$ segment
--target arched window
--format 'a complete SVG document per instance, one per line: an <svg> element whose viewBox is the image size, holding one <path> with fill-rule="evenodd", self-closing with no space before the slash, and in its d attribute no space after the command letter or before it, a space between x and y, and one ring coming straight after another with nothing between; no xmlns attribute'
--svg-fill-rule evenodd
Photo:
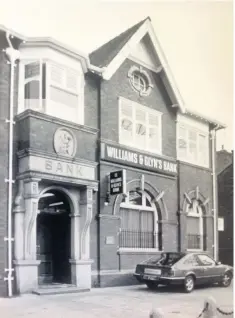
<svg viewBox="0 0 235 318"><path fill-rule="evenodd" d="M158 215L156 205L152 201L150 195L143 191L134 190L129 192L120 205L120 211L121 223L119 239L119 247L122 248L140 249L159 248L158 221Z"/></svg>
<svg viewBox="0 0 235 318"><path fill-rule="evenodd" d="M193 199L191 204L188 204L187 209L187 248L190 250L203 250L203 242L204 238L203 227L203 217L202 208L199 201L195 199Z"/></svg>

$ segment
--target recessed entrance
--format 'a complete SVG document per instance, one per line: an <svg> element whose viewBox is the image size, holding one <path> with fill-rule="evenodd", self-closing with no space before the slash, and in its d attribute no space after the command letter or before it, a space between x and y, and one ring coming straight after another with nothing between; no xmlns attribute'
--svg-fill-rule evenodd
<svg viewBox="0 0 235 318"><path fill-rule="evenodd" d="M67 196L61 191L55 190L51 190L44 193L40 199L38 206L39 214L37 218L37 259L41 261L38 271L39 284L52 284L56 283L61 284L71 284L71 270L69 261L71 253L70 249L71 247L71 230L70 207Z"/></svg>

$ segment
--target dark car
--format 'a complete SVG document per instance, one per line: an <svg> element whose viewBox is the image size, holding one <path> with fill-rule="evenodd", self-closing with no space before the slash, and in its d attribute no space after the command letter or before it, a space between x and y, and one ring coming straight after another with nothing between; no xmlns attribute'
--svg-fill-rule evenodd
<svg viewBox="0 0 235 318"><path fill-rule="evenodd" d="M195 285L210 284L219 283L222 287L227 287L230 285L233 278L233 268L228 265L224 265L216 261L206 254L202 252L188 253L182 253L171 252L167 253L162 253L161 255L153 257L137 265L134 275L140 283L145 283L150 289L154 289L159 285L183 285L185 292L189 293L194 290Z"/></svg>

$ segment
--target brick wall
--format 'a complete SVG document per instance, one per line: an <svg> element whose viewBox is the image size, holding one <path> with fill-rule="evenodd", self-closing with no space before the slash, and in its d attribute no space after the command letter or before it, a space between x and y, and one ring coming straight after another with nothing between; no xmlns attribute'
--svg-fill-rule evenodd
<svg viewBox="0 0 235 318"><path fill-rule="evenodd" d="M77 125L70 125L69 123L56 118L53 118L44 114L37 113L33 111L27 111L19 117L17 128L19 136L18 150L22 150L28 148L39 151L47 153L48 155L55 154L53 143L54 134L57 129L68 125L71 130L74 134L76 138L77 142L77 149L76 153L75 158L79 158L86 159L92 161L96 161L97 130L88 127L84 131L83 126Z"/></svg>
<svg viewBox="0 0 235 318"><path fill-rule="evenodd" d="M224 230L218 232L219 240L219 260L222 262L233 266L233 191L233 166L232 164L219 174L218 179L218 216L224 219Z"/></svg>
<svg viewBox="0 0 235 318"><path fill-rule="evenodd" d="M212 216L213 199L212 186L212 177L211 170L202 168L188 164L180 163L180 172L179 176L180 180L180 202L181 210L183 207L184 193L188 193L194 190L198 187L200 192L205 198L209 198L209 207L207 211L208 215ZM208 216L204 219L206 226L206 231L207 239L206 243L207 251L213 255L213 218ZM186 248L186 224L181 224L181 229L182 241L181 239L182 249ZM186 222L186 217L183 221Z"/></svg>
<svg viewBox="0 0 235 318"><path fill-rule="evenodd" d="M114 203L116 196L112 196L109 205L105 207L104 203L108 185L106 177L110 172L121 169L115 165L111 166L101 162L101 175L100 184L101 188L100 203L100 213L111 217L101 217L100 220L101 232L100 236L101 270L126 270L135 267L136 263L151 256L147 253L141 255L137 253L125 254L120 255L117 253L118 247L118 232L120 225L120 220L112 216L114 212ZM176 179L153 174L149 174L145 171L136 170L132 170L127 167L123 167L127 170L127 182L136 179L140 179L141 175L145 174L145 181L151 184L155 188L161 191L165 191L164 200L168 213L168 221L172 224L164 224L163 229L163 246L164 250L178 251L177 250L177 183ZM113 245L107 245L104 239L108 236L113 236L115 240Z"/></svg>
<svg viewBox="0 0 235 318"><path fill-rule="evenodd" d="M154 86L149 96L141 96L133 90L129 81L128 74L129 69L134 65L139 65L127 59L121 66L109 81L102 81L101 100L101 116L103 124L101 128L101 138L107 139L118 142L118 96L121 96L149 107L163 113L162 120L162 138L163 136L162 147L163 155L174 157L176 157L176 134L175 115L173 110L170 106L170 102L166 95L165 91L161 84L157 75L153 72L148 70L150 76Z"/></svg>

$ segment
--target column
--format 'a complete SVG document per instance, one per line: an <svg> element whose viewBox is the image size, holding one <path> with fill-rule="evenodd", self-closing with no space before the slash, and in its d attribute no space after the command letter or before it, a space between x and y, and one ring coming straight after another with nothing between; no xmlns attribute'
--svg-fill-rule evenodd
<svg viewBox="0 0 235 318"><path fill-rule="evenodd" d="M23 240L21 237L21 243L17 242L17 251L21 251L20 252L14 262L15 266L17 281L17 289L19 293L29 292L38 287L38 266L41 261L37 261L36 254L36 222L38 211L38 200L39 198L38 183L41 179L31 178L23 180L24 184L23 183L24 193L23 195L24 199L24 210L25 210L23 222L20 225L19 218L20 217L16 217L17 227L20 227L16 231L17 236L17 240L20 240L20 236L22 236L22 228L23 230Z"/></svg>

